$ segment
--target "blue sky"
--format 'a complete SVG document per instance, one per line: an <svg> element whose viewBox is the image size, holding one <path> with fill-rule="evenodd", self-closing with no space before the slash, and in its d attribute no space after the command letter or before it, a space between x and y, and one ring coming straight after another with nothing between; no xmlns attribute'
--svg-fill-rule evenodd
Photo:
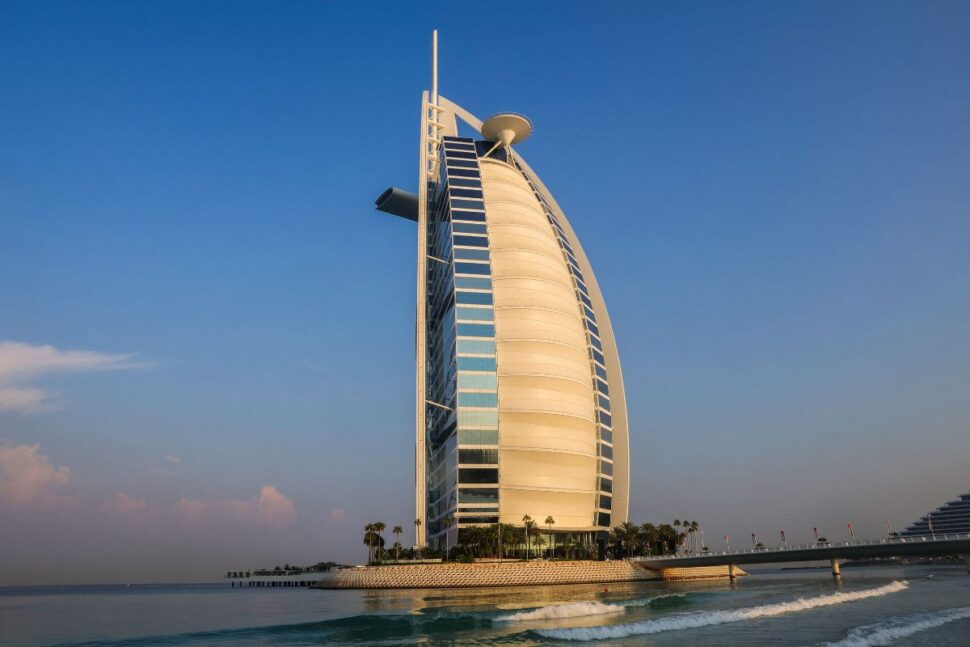
<svg viewBox="0 0 970 647"><path fill-rule="evenodd" d="M430 31L440 29L441 92L480 116L511 109L532 117L536 134L519 148L557 197L583 242L606 297L621 353L630 409L633 479L631 516L638 520L697 519L710 535L810 537L813 525L839 537L850 520L861 535L881 533L887 519L899 526L966 489L970 450L970 46L966 3L520 3L506 20L489 3L5 2L0 9L0 412L0 525L13 528L11 549L0 550L0 582L201 580L232 567L363 558L362 525L376 519L407 527L412 519L414 226L373 212L372 200L387 185L415 186L420 95L428 83Z"/></svg>

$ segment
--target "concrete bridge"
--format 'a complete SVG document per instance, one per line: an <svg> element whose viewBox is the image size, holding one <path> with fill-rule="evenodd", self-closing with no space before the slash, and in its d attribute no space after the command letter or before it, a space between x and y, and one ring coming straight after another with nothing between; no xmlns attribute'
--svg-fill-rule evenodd
<svg viewBox="0 0 970 647"><path fill-rule="evenodd" d="M863 540L818 544L797 545L718 552L708 552L683 556L663 556L634 558L644 567L651 569L709 566L728 566L732 578L735 565L819 561L830 560L833 576L840 576L840 561L847 559L869 559L874 558L964 556L970 569L970 534L939 534L937 535L875 540Z"/></svg>

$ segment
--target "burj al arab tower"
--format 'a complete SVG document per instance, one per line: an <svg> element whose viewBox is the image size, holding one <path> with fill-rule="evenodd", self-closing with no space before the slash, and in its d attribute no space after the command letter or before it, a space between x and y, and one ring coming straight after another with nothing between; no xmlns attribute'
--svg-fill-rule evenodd
<svg viewBox="0 0 970 647"><path fill-rule="evenodd" d="M534 129L529 119L517 113L499 113L483 121L437 92L437 37L434 33L431 89L421 96L418 194L390 187L377 200L377 209L417 222L416 389L416 508L418 544L440 548L454 544L461 528L500 523L522 526L526 514L542 525L548 516L554 518L553 532L591 543L609 528L627 520L629 493L629 446L627 412L619 358L607 310L589 262L561 207L518 151Z"/></svg>

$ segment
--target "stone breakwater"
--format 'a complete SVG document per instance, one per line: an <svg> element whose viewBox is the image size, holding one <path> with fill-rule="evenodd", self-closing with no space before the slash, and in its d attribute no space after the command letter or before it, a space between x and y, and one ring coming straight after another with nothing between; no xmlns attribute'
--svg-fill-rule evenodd
<svg viewBox="0 0 970 647"><path fill-rule="evenodd" d="M341 569L324 574L312 587L327 589L397 589L420 588L465 588L579 584L712 578L728 577L728 567L671 568L655 571L631 562L622 561L586 561L548 562L544 561L458 564L454 563L361 567Z"/></svg>

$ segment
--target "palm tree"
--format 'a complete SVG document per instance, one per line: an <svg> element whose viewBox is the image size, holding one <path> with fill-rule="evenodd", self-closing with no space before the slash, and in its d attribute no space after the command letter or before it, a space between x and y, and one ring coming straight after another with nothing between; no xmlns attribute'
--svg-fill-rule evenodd
<svg viewBox="0 0 970 647"><path fill-rule="evenodd" d="M396 553L395 560L399 562L400 550L400 535L404 532L401 526L397 525L393 528L392 532L396 537L396 542L395 547Z"/></svg>
<svg viewBox="0 0 970 647"><path fill-rule="evenodd" d="M420 552L421 548L418 541L419 532L422 522L420 518L416 518L414 521L415 529L415 544L418 549L418 559L420 559Z"/></svg>
<svg viewBox="0 0 970 647"><path fill-rule="evenodd" d="M681 526L684 530L683 537L687 539L690 526L690 522L685 519L682 521ZM685 548L685 553L689 551L689 543Z"/></svg>
<svg viewBox="0 0 970 647"><path fill-rule="evenodd" d="M384 544L384 540L381 533L385 530L386 526L384 522L378 521L373 524L373 530L376 535L377 540L376 544L378 549L375 553L375 557L378 556Z"/></svg>
<svg viewBox="0 0 970 647"><path fill-rule="evenodd" d="M640 527L637 525L630 522L625 522L620 526L623 528L624 536L627 546L627 556L632 557L635 550L636 550L641 539Z"/></svg>
<svg viewBox="0 0 970 647"><path fill-rule="evenodd" d="M531 558L530 545L530 530L534 530L537 524L527 513L522 518L524 526L524 536L526 548L526 557L527 561Z"/></svg>
<svg viewBox="0 0 970 647"><path fill-rule="evenodd" d="M653 554L655 545L658 538L658 530L652 523L644 523L641 527L640 531L643 539L644 553L647 555Z"/></svg>
<svg viewBox="0 0 970 647"><path fill-rule="evenodd" d="M693 539L693 552L696 553L698 548L697 539L697 534L699 527L699 523L695 520L690 522L690 532Z"/></svg>
<svg viewBox="0 0 970 647"><path fill-rule="evenodd" d="M374 562L372 552L373 548L376 544L377 535L375 531L375 523L370 523L365 526L364 542L368 547L368 563Z"/></svg>
<svg viewBox="0 0 970 647"><path fill-rule="evenodd" d="M545 522L549 530L550 542L550 557L554 557L554 537L552 533L552 527L555 523L554 519L551 515L546 517Z"/></svg>

